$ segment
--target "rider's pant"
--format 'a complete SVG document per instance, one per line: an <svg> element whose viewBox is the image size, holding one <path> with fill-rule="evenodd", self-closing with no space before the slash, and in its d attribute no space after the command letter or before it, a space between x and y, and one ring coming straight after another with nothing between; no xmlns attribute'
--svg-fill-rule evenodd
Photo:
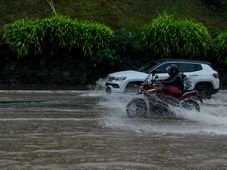
<svg viewBox="0 0 227 170"><path fill-rule="evenodd" d="M169 86L167 90L169 94L174 95L172 96L177 96L182 94L182 91L178 88L174 86Z"/></svg>

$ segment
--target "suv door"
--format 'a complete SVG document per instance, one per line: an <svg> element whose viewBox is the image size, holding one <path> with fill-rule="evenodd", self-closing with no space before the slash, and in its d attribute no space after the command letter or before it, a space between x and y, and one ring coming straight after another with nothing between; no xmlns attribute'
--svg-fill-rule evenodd
<svg viewBox="0 0 227 170"><path fill-rule="evenodd" d="M201 80L201 75L200 77L201 73L200 73L202 69L202 68L201 64L193 63L178 63L178 67L180 72L182 72L190 78L191 78L193 87L194 89L194 85L199 81L201 81L200 78Z"/></svg>

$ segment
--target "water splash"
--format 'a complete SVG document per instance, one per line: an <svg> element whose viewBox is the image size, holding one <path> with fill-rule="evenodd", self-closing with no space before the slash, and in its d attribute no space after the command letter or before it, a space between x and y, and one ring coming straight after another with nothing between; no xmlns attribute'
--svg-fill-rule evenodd
<svg viewBox="0 0 227 170"><path fill-rule="evenodd" d="M178 108L170 108L175 112L176 119L167 119L169 118L161 119L150 119L128 118L126 111L126 106L130 100L139 96L134 93L118 93L106 94L102 88L101 90L97 90L91 91L84 95L97 96L101 97L101 98L98 104L99 105L106 108L107 110L106 114L103 115L104 119L99 123L103 126L107 128L114 128L141 133L159 133L164 134L168 133L191 134L215 134L227 135L227 91L221 91L208 100L204 100L204 104L201 104L201 112L190 111ZM97 82L102 85L104 80L101 80Z"/></svg>

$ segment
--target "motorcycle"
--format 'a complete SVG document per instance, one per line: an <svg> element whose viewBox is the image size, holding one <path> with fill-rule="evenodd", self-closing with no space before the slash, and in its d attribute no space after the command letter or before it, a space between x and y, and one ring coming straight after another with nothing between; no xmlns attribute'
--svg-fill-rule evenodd
<svg viewBox="0 0 227 170"><path fill-rule="evenodd" d="M203 102L201 98L198 95L198 91L196 90L192 90L184 91L181 95L177 96L173 96L168 93L168 92L164 90L164 85L163 85L158 81L157 80L157 75L154 80L154 75L152 75L152 78L151 83L148 83L148 76L145 81L141 85L138 94L142 95L142 97L137 97L133 99L127 104L126 108L126 112L129 117L146 117L147 115L147 111L149 110L152 115L150 116L174 116L174 113L171 108L173 107L182 108L187 110L200 111L200 106L198 102L198 101Z"/></svg>

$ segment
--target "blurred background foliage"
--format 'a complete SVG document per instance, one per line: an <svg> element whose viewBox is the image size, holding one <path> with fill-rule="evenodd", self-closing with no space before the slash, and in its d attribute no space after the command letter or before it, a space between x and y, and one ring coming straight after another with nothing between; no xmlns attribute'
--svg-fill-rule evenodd
<svg viewBox="0 0 227 170"><path fill-rule="evenodd" d="M212 57L214 57L213 61L214 60L218 60L217 61L223 64L226 64L227 66L227 31L223 32L222 32L215 37L212 42L212 48L211 46L212 52Z"/></svg>
<svg viewBox="0 0 227 170"><path fill-rule="evenodd" d="M212 62L215 66L222 65L226 68L227 62L226 50L227 10L227 5L225 0L177 1L171 1L167 0L159 1L149 1L145 0L137 1L127 0L123 2L104 0L69 1L71 0L47 1L34 0L32 1L20 1L16 0L13 2L2 0L0 3L1 12L0 19L0 53L3 63L0 84L51 84L76 85L93 84L100 77L105 77L108 73L125 69L135 69L148 62L154 59L165 58L175 58L198 59L206 60ZM53 2L52 6L48 2Z"/></svg>

